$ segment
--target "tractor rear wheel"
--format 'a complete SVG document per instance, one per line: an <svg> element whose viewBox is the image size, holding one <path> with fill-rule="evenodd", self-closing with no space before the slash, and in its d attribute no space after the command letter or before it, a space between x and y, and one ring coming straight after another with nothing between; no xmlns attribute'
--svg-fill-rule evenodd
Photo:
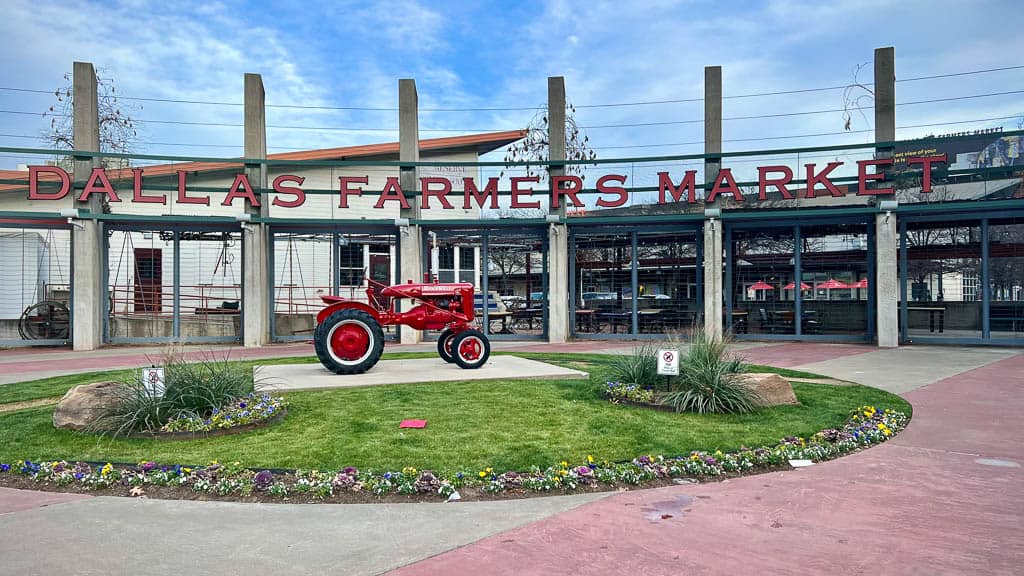
<svg viewBox="0 0 1024 576"><path fill-rule="evenodd" d="M384 338L381 326L373 316L361 310L348 308L336 311L326 318L315 330L314 340L317 356L326 368L337 374L358 374L366 372L378 362L383 352Z"/></svg>
<svg viewBox="0 0 1024 576"><path fill-rule="evenodd" d="M440 357L447 363L454 363L454 357L452 347L453 342L456 335L450 328L446 328L439 335L437 343L437 349Z"/></svg>
<svg viewBox="0 0 1024 576"><path fill-rule="evenodd" d="M455 363L464 369L476 369L485 364L490 354L490 345L487 336L478 330L470 329L459 333L455 336L451 346Z"/></svg>

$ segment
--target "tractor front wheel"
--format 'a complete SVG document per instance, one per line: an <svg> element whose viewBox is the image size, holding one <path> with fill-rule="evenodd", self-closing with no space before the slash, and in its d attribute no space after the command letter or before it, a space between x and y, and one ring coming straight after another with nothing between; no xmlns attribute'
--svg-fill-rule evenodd
<svg viewBox="0 0 1024 576"><path fill-rule="evenodd" d="M459 333L454 337L451 347L455 363L464 369L476 369L485 364L490 354L490 345L487 336L478 330L470 329Z"/></svg>
<svg viewBox="0 0 1024 576"><path fill-rule="evenodd" d="M369 314L361 310L348 308L336 311L326 318L315 330L314 340L317 356L326 368L337 374L358 374L366 372L378 362L383 352L384 338L380 324Z"/></svg>
<svg viewBox="0 0 1024 576"><path fill-rule="evenodd" d="M453 352L452 345L456 335L450 328L446 328L439 335L437 343L437 349L440 357L447 363L451 363L455 362Z"/></svg>

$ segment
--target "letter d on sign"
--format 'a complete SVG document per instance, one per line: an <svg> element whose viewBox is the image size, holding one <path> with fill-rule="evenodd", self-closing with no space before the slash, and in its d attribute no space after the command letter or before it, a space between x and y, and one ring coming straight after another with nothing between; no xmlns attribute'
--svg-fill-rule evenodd
<svg viewBox="0 0 1024 576"><path fill-rule="evenodd" d="M58 200L63 198L69 193L71 185L71 180L69 174L64 170L58 167L46 166L29 166L29 200ZM54 174L61 180L61 186L59 191L51 193L43 193L38 190L39 176L40 173Z"/></svg>

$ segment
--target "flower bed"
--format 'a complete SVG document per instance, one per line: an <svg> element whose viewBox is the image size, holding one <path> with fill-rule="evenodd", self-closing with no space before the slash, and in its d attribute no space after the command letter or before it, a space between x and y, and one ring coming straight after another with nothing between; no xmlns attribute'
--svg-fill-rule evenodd
<svg viewBox="0 0 1024 576"><path fill-rule="evenodd" d="M274 397L267 394L258 394L254 392L220 409L216 409L206 418L195 415L173 419L159 429L154 435L174 436L213 435L218 432L240 429L249 429L278 420L287 413L287 403L283 397Z"/></svg>
<svg viewBox="0 0 1024 576"><path fill-rule="evenodd" d="M145 461L130 466L96 465L85 463L19 461L12 464L0 464L0 484L31 488L78 490L129 490L129 494L142 495L146 489L163 496L182 498L198 497L251 498L262 500L297 498L318 501L364 501L395 495L449 498L458 490L494 497L581 490L594 490L662 483L683 477L706 479L774 469L796 459L823 461L885 441L905 427L909 419L905 413L865 406L854 411L841 429L825 429L808 438L788 437L771 447L745 448L732 452L697 452L675 457L642 455L628 462L597 461L589 455L584 462L571 465L565 461L546 468L534 467L527 471L496 471L490 467L480 470L441 474L409 467L396 471L359 470L351 467L332 472L314 470L283 473L243 468L239 462L228 464L213 462L206 466L161 465Z"/></svg>
<svg viewBox="0 0 1024 576"><path fill-rule="evenodd" d="M654 405L654 395L653 390L649 387L642 387L636 384L630 384L619 382L608 382L603 392L608 399L614 403L622 402L641 405Z"/></svg>

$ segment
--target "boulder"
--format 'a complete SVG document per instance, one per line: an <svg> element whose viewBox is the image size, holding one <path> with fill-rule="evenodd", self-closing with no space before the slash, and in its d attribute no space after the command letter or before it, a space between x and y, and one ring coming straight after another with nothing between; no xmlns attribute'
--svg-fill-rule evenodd
<svg viewBox="0 0 1024 576"><path fill-rule="evenodd" d="M106 381L97 383L78 385L67 392L58 403L53 414L53 423L55 427L76 430L81 430L91 423L107 409L118 404L121 397L119 392L123 385L117 382Z"/></svg>
<svg viewBox="0 0 1024 576"><path fill-rule="evenodd" d="M777 374L771 373L747 373L743 375L745 384L755 392L757 396L755 403L759 406L794 405L799 405L789 381Z"/></svg>

